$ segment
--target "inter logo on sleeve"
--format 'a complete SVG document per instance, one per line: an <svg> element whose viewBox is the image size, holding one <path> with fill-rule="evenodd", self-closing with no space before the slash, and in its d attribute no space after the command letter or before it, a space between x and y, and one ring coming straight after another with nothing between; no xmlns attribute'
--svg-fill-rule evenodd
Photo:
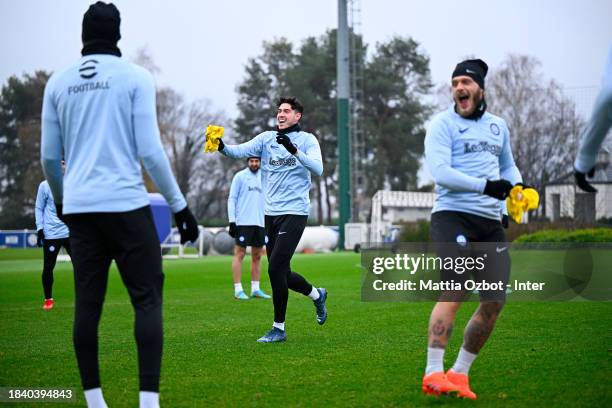
<svg viewBox="0 0 612 408"><path fill-rule="evenodd" d="M500 129L498 125L494 123L492 123L491 125L490 123L490 128L491 132L495 135L499 135L500 133Z"/></svg>

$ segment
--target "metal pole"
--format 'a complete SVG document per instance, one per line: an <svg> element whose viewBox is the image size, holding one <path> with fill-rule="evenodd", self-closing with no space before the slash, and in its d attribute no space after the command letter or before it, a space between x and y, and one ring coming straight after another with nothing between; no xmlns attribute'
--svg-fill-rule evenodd
<svg viewBox="0 0 612 408"><path fill-rule="evenodd" d="M339 242L338 249L344 250L345 233L344 228L350 217L351 206L350 185L350 158L349 135L349 99L350 95L349 68L349 46L347 10L347 0L338 0L337 58L337 130L339 162L339 193L338 197L339 201Z"/></svg>

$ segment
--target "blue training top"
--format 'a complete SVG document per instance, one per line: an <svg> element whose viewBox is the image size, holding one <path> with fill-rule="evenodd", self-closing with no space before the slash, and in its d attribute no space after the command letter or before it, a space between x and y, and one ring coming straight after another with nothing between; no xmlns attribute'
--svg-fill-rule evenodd
<svg viewBox="0 0 612 408"><path fill-rule="evenodd" d="M37 194L35 206L35 210L36 230L44 230L45 239L61 239L69 237L69 231L66 225L58 218L52 194L47 181L46 180L40 183Z"/></svg>
<svg viewBox="0 0 612 408"><path fill-rule="evenodd" d="M597 156L602 144L612 125L612 47L610 47L602 79L602 84L593 108L593 111L585 128L581 139L579 151L575 161L574 166L578 171L585 173L589 172L596 163Z"/></svg>
<svg viewBox="0 0 612 408"><path fill-rule="evenodd" d="M447 211L465 212L487 218L499 220L505 203L492 197L483 194L487 180L505 179L514 184L522 182L522 178L513 158L510 144L509 131L504 120L487 112L478 120L465 119L454 111L454 106L436 115L429 125L425 140L425 161L436 183L436 199L432 212Z"/></svg>
<svg viewBox="0 0 612 408"><path fill-rule="evenodd" d="M261 157L263 175L262 180L265 193L265 215L283 215L287 214L302 215L309 215L310 207L309 192L311 185L311 173L320 176L323 172L322 158L319 144L314 135L301 131L287 133L292 143L298 148L295 156L288 152L284 146L276 142L277 131L264 131L248 142L238 145L226 145L221 153L232 158L245 158L253 156Z"/></svg>
<svg viewBox="0 0 612 408"><path fill-rule="evenodd" d="M156 115L155 88L153 78L146 70L117 56L101 54L83 56L77 64L52 75L45 88L42 116L41 160L46 177L56 202L63 203L64 214L99 212L126 212L149 205L149 201L142 177L141 161L161 194L168 202L175 213L186 207L186 202L172 174L169 162L161 143ZM63 178L60 162L63 157L66 162L66 170Z"/></svg>
<svg viewBox="0 0 612 408"><path fill-rule="evenodd" d="M231 184L228 201L228 213L229 223L233 222L237 225L246 226L257 226L264 227L264 197L262 187L262 170L253 173L248 167L235 174Z"/></svg>

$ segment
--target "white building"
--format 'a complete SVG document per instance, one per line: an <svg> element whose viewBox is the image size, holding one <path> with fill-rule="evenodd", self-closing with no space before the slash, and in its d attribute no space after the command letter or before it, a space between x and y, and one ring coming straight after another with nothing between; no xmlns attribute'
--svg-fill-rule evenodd
<svg viewBox="0 0 612 408"><path fill-rule="evenodd" d="M435 199L435 193L431 192L387 191L379 190L372 198L372 214L370 232L370 242L382 242L393 232L389 230L395 222L411 222L421 220L429 220Z"/></svg>
<svg viewBox="0 0 612 408"><path fill-rule="evenodd" d="M612 154L606 149L602 149L598 161L594 177L586 179L599 191L594 194L584 192L575 185L573 173L569 173L545 186L545 216L553 221L563 218L570 218L582 222L591 223L602 218L612 218L612 167L610 158Z"/></svg>

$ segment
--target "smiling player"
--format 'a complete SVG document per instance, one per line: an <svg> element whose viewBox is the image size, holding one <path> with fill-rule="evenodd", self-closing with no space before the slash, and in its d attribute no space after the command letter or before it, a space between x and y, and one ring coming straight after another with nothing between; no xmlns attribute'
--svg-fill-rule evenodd
<svg viewBox="0 0 612 408"><path fill-rule="evenodd" d="M288 289L298 292L313 299L316 310L316 320L320 325L324 324L327 318L326 300L328 292L323 288L317 288L310 284L299 274L291 270L290 262L305 228L310 208L309 195L311 184L311 173L320 176L323 171L322 158L319 144L314 135L301 130L299 123L303 112L303 105L294 97L281 97L277 104L277 129L263 132L248 142L233 146L224 145L220 140L219 151L226 156L233 158L261 157L265 198L265 229L268 237L267 254L269 262L268 271L273 293L274 320L272 329L257 341L265 343L286 341L286 337L284 324L288 298Z"/></svg>

